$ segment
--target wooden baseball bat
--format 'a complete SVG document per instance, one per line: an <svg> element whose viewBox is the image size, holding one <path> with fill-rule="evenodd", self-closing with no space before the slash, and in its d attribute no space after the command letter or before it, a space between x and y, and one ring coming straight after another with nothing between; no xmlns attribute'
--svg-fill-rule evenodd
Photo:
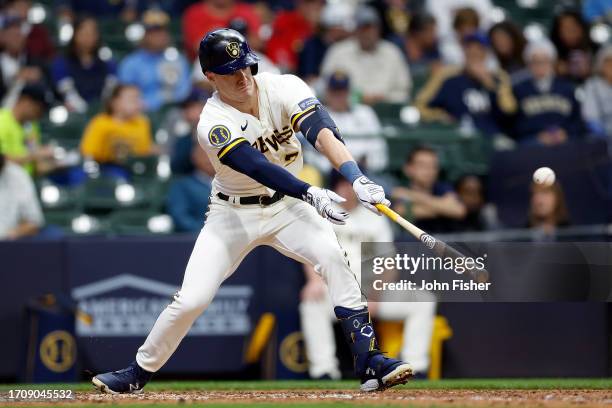
<svg viewBox="0 0 612 408"><path fill-rule="evenodd" d="M428 234L424 231L402 217L396 212L383 204L375 204L377 209L391 220L399 225L420 241L437 255L443 258L450 257L455 259L460 258L466 258L466 256L450 246ZM489 272L485 269L472 268L472 269L467 270L474 279L478 282L487 282L489 279Z"/></svg>

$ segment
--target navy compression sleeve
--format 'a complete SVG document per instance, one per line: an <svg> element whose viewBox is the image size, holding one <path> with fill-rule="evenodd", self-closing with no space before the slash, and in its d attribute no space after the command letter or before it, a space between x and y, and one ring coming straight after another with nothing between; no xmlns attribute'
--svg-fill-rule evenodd
<svg viewBox="0 0 612 408"><path fill-rule="evenodd" d="M234 170L246 175L257 181L267 187L286 195L301 199L311 185L300 180L280 166L269 162L263 154L249 145L247 142L239 144L220 159L223 164L227 165Z"/></svg>

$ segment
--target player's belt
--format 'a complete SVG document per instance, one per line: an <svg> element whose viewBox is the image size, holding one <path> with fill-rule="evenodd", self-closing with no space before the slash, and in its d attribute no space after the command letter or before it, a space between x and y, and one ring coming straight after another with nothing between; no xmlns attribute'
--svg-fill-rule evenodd
<svg viewBox="0 0 612 408"><path fill-rule="evenodd" d="M223 193L217 192L217 197L225 201L230 201L234 202L234 198L235 198L235 203L242 205L256 205L267 206L275 203L282 199L285 195L281 193L277 192L272 196L263 195L249 196L237 197L231 197Z"/></svg>

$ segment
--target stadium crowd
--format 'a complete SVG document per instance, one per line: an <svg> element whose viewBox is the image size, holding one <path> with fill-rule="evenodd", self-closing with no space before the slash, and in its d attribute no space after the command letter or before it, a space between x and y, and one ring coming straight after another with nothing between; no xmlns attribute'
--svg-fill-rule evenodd
<svg viewBox="0 0 612 408"><path fill-rule="evenodd" d="M65 0L40 4L27 0L2 0L0 38L0 239L14 239L38 234L89 233L110 231L113 225L134 226L134 231L194 232L202 228L213 171L195 136L199 114L212 90L197 62L198 41L211 29L226 26L242 32L261 58L259 72L293 73L306 81L328 108L353 153L367 171L387 189L397 210L429 232L480 231L504 227L486 193L486 171L448 171L443 152L418 135L422 127L435 122L458 138L477 139L499 151L535 145L553 147L579 140L612 138L612 45L610 38L612 2L604 0L573 2L526 1L520 22L506 5L517 3L489 0L313 0L93 1ZM560 183L551 187L533 186L525 224L551 234L555 228L571 222ZM301 175L313 184L324 184L331 175L304 143L307 163ZM387 144L389 128L402 135L416 135L400 165L391 166L394 150ZM529 21L529 12L538 8L545 11L545 19Z"/></svg>

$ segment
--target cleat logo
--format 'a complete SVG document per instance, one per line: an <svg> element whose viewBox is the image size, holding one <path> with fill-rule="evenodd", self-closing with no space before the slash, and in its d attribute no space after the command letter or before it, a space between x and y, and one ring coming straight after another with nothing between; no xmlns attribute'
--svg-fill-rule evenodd
<svg viewBox="0 0 612 408"><path fill-rule="evenodd" d="M358 320L356 318L353 322L353 326L356 328L358 328L360 324Z"/></svg>
<svg viewBox="0 0 612 408"><path fill-rule="evenodd" d="M134 384L136 385L133 384L129 384L130 393L132 391L136 391L139 390L139 383Z"/></svg>
<svg viewBox="0 0 612 408"><path fill-rule="evenodd" d="M369 366L366 370L366 375L370 375L374 376L376 375L375 370L374 370L370 367Z"/></svg>

